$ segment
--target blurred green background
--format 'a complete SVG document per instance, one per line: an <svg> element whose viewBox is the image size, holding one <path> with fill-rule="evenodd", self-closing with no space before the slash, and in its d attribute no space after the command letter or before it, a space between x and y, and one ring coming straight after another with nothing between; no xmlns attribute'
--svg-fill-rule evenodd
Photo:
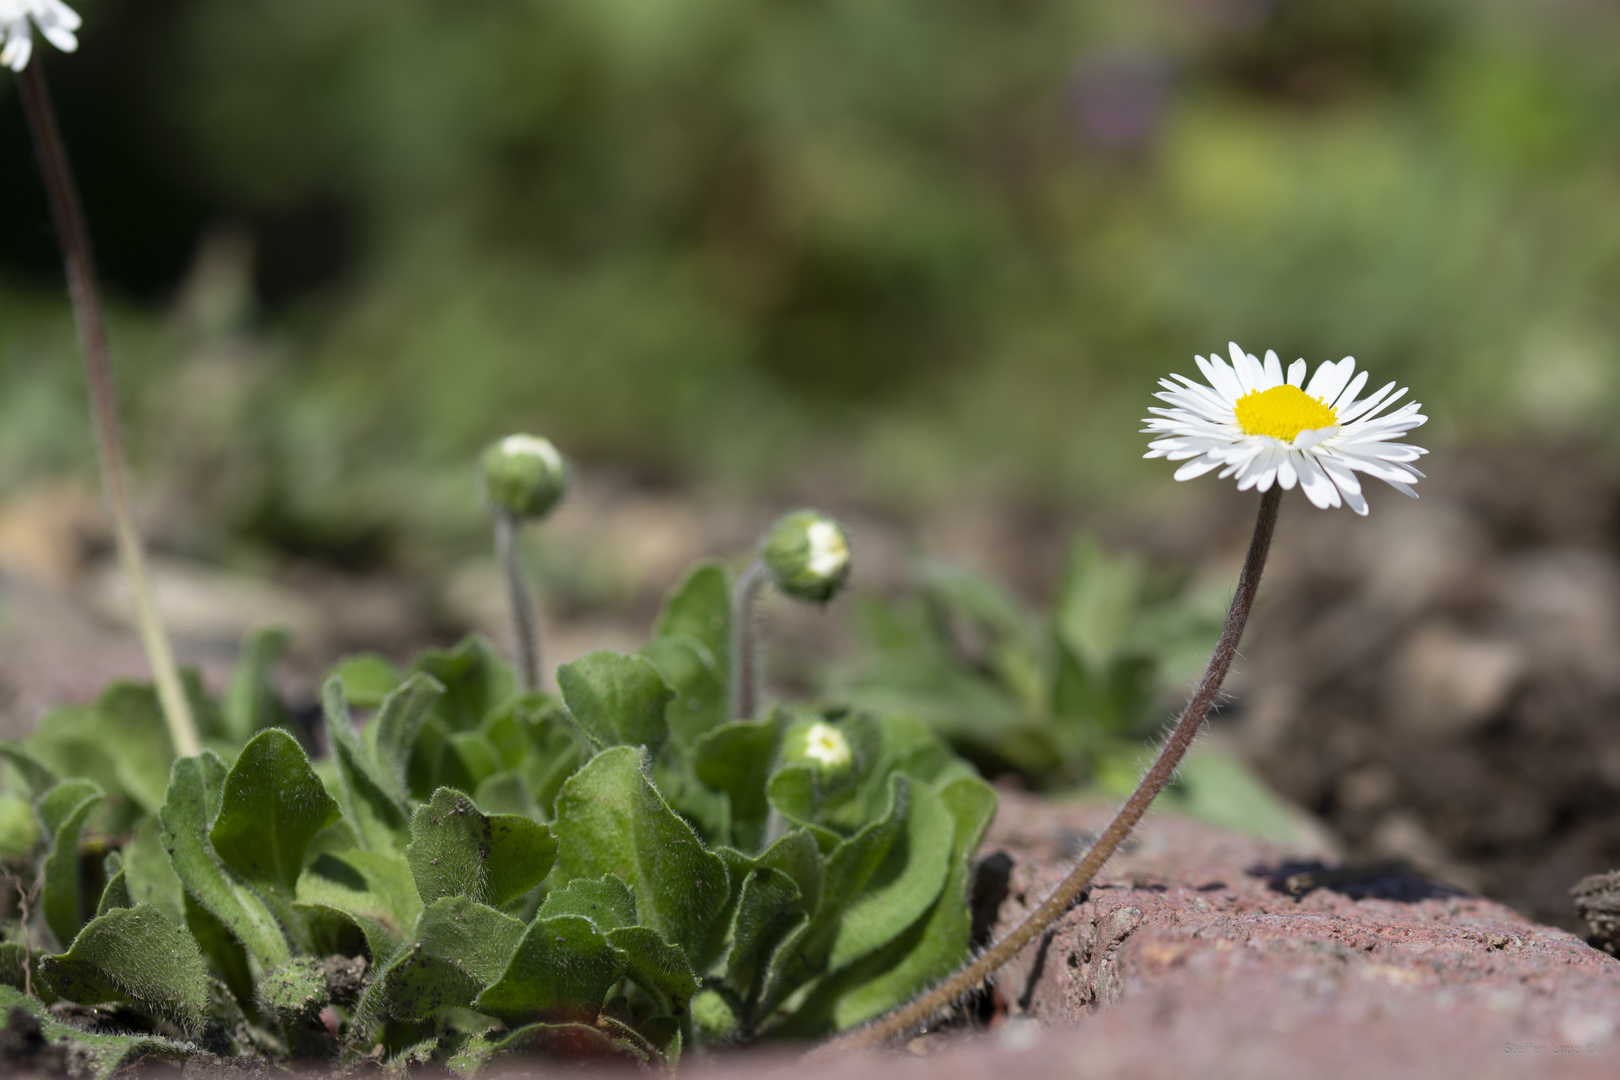
<svg viewBox="0 0 1620 1080"><path fill-rule="evenodd" d="M514 428L547 433L570 454L660 483L832 486L904 507L987 488L1040 502L1108 498L1170 481L1136 432L1155 378L1230 340L1316 361L1352 354L1429 405L1426 444L1531 431L1606 434L1620 386L1620 9L1597 0L90 0L77 3L87 22L77 56L41 50L81 179L109 294L138 472L183 491L200 551L245 545L363 565L400 532L483 537L468 464L484 441ZM0 88L0 496L62 471L93 475L80 372L51 232L10 78Z"/></svg>

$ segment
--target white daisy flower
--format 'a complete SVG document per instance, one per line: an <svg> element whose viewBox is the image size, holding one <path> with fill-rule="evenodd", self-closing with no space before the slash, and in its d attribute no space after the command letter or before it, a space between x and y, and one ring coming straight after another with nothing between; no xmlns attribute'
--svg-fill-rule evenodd
<svg viewBox="0 0 1620 1080"><path fill-rule="evenodd" d="M0 41L4 42L0 52L0 63L20 73L31 59L33 44L30 20L52 45L65 52L76 51L78 43L74 32L82 25L81 17L61 0L0 0Z"/></svg>
<svg viewBox="0 0 1620 1080"><path fill-rule="evenodd" d="M1307 362L1296 359L1285 376L1276 353L1268 349L1263 362L1231 343L1231 365L1217 355L1195 358L1209 385L1178 375L1159 381L1165 390L1155 395L1171 407L1150 407L1144 432L1157 435L1145 457L1184 461L1174 478L1184 481L1221 467L1221 478L1237 476L1239 490L1268 491L1275 482L1286 490L1298 484L1313 504L1323 509L1347 504L1361 516L1369 512L1356 472L1364 472L1415 498L1411 485L1424 475L1410 464L1428 451L1394 440L1427 421L1414 401L1380 416L1408 391L1392 382L1358 401L1369 375L1364 371L1353 378L1354 358L1322 363L1306 385Z"/></svg>

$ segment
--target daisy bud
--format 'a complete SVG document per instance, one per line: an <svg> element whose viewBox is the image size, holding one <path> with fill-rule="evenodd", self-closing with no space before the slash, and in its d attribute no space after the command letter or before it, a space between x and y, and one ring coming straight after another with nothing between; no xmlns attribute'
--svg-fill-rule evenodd
<svg viewBox="0 0 1620 1080"><path fill-rule="evenodd" d="M834 597L846 583L851 567L850 548L847 536L840 525L831 518L811 510L803 510L787 514L775 524L763 543L762 559L777 589L787 596L810 602L825 603Z"/></svg>
<svg viewBox="0 0 1620 1080"><path fill-rule="evenodd" d="M801 720L789 727L783 738L781 760L782 765L807 765L823 782L835 782L850 774L853 766L853 752L846 736L837 727L824 721L807 721Z"/></svg>
<svg viewBox="0 0 1620 1080"><path fill-rule="evenodd" d="M523 518L542 518L552 509L566 490L569 474L565 461L548 439L516 433L488 446L482 457L482 470L486 497L491 506Z"/></svg>

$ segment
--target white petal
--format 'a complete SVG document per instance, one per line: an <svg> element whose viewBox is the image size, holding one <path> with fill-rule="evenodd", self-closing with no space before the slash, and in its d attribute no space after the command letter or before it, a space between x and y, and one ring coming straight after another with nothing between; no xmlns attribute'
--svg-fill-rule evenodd
<svg viewBox="0 0 1620 1080"><path fill-rule="evenodd" d="M1369 410L1377 409L1381 411L1382 407L1393 402L1396 398L1385 399L1396 385L1394 382L1389 382L1374 392L1359 400L1348 402L1338 410L1340 425L1348 425L1357 420L1366 418Z"/></svg>
<svg viewBox="0 0 1620 1080"><path fill-rule="evenodd" d="M1301 358L1291 364L1288 370L1287 379L1288 384L1301 388L1308 369L1305 359Z"/></svg>
<svg viewBox="0 0 1620 1080"><path fill-rule="evenodd" d="M1290 454L1285 456L1278 466L1278 482L1283 490L1292 490L1297 482L1297 471L1293 463L1295 455Z"/></svg>
<svg viewBox="0 0 1620 1080"><path fill-rule="evenodd" d="M5 47L0 52L0 63L14 71L20 72L26 67L31 56L32 47L31 32L27 18L18 18L7 23L5 27Z"/></svg>
<svg viewBox="0 0 1620 1080"><path fill-rule="evenodd" d="M1243 384L1243 393L1250 393L1265 389L1265 372L1250 354L1238 347L1238 342L1226 342L1226 347L1231 354L1231 365L1238 374L1238 381Z"/></svg>
<svg viewBox="0 0 1620 1080"><path fill-rule="evenodd" d="M71 31L53 22L38 21L39 28L48 41L58 49L64 52L72 52L76 51L78 44L76 37Z"/></svg>
<svg viewBox="0 0 1620 1080"><path fill-rule="evenodd" d="M1356 375L1335 399L1326 399L1329 406L1336 409L1348 407L1354 401L1356 396L1367 383L1369 376L1368 372L1364 371Z"/></svg>
<svg viewBox="0 0 1620 1080"><path fill-rule="evenodd" d="M56 24L69 31L76 31L82 26L82 19L75 11L61 0L42 0L44 8L43 14L47 15Z"/></svg>
<svg viewBox="0 0 1620 1080"><path fill-rule="evenodd" d="M1279 358L1274 350L1267 350L1264 359L1264 370L1267 381L1267 389L1284 384L1284 380Z"/></svg>
<svg viewBox="0 0 1620 1080"><path fill-rule="evenodd" d="M1182 465L1174 474L1174 478L1179 481L1191 479L1204 474L1217 467L1221 461L1207 457L1197 458Z"/></svg>
<svg viewBox="0 0 1620 1080"><path fill-rule="evenodd" d="M1326 509L1340 504L1339 491L1311 455L1301 455L1296 460L1296 468L1299 474L1300 487L1312 503L1319 508Z"/></svg>
<svg viewBox="0 0 1620 1080"><path fill-rule="evenodd" d="M1348 463L1330 454L1316 455L1315 460L1342 491L1349 493L1361 493L1361 485Z"/></svg>
<svg viewBox="0 0 1620 1080"><path fill-rule="evenodd" d="M1304 450L1313 447L1336 434L1338 429L1334 427L1302 430L1296 435L1291 445L1296 449Z"/></svg>
<svg viewBox="0 0 1620 1080"><path fill-rule="evenodd" d="M1307 394L1329 403L1336 399L1349 379L1354 369L1354 358L1347 357L1337 363L1325 362L1318 369L1315 375L1305 389Z"/></svg>
<svg viewBox="0 0 1620 1080"><path fill-rule="evenodd" d="M1212 354L1208 360L1201 356L1195 358L1210 384L1229 405L1233 405L1245 392L1232 369L1217 355Z"/></svg>

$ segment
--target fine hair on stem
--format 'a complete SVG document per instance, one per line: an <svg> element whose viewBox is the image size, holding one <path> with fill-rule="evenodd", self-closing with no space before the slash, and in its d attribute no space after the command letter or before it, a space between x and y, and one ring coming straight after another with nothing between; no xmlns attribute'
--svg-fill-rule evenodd
<svg viewBox="0 0 1620 1080"><path fill-rule="evenodd" d="M957 1003L1052 926L1069 909L1136 826L1167 783L1194 740L1215 701L1232 662L1250 613L1275 530L1282 489L1274 486L1262 495L1254 531L1227 618L1207 668L1160 752L1127 801L1074 869L1022 923L956 974L916 1000L861 1029L819 1047L808 1056L816 1059L851 1050L880 1047L923 1025Z"/></svg>
<svg viewBox="0 0 1620 1080"><path fill-rule="evenodd" d="M126 457L123 446L105 320L98 289L89 234L71 167L42 70L42 57L35 56L16 78L62 253L67 281L85 364L103 489L113 521L118 554L140 636L175 753L185 758L202 752L188 700L179 677L169 639L152 596L142 540L136 526L128 492Z"/></svg>

